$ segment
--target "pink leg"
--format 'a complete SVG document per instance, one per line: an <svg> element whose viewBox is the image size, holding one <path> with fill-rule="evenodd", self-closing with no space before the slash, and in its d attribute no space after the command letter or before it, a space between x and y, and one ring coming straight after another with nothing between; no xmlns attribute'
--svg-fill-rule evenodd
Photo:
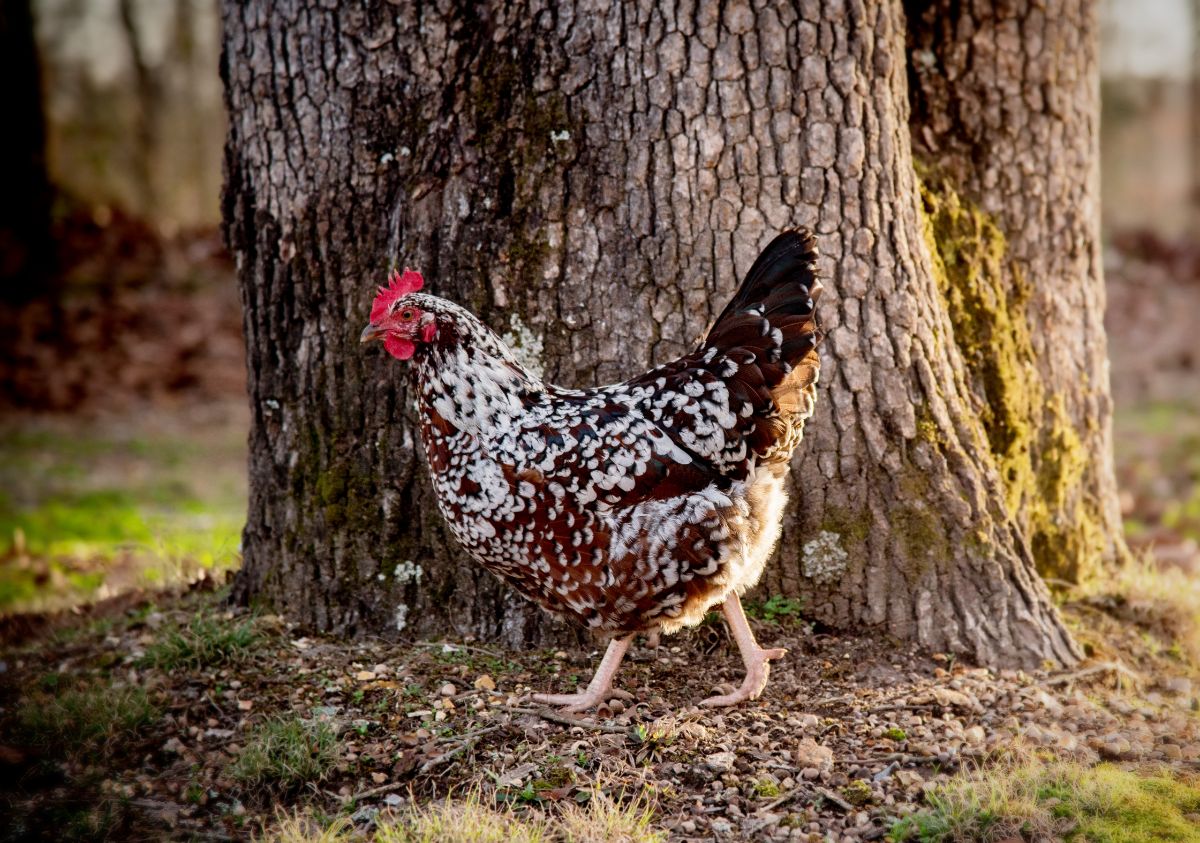
<svg viewBox="0 0 1200 843"><path fill-rule="evenodd" d="M611 687L614 676L634 636L632 634L622 638L615 638L610 641L606 652L593 678L584 692L572 694L534 694L533 701L546 704L564 706L564 711L571 713L581 712L596 706L615 696L630 698L628 694L621 692L614 692Z"/></svg>
<svg viewBox="0 0 1200 843"><path fill-rule="evenodd" d="M783 648L763 649L757 643L747 621L738 594L730 593L723 605L723 612L731 632L740 650L746 669L746 677L741 687L732 694L711 697L700 703L706 706L730 706L741 702L758 698L768 682L770 660L782 658L788 652Z"/></svg>

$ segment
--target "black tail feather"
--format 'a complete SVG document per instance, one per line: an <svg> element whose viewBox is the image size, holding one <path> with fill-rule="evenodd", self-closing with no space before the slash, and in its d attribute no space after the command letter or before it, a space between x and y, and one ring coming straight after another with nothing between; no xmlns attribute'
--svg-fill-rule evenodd
<svg viewBox="0 0 1200 843"><path fill-rule="evenodd" d="M820 285L817 279L817 249L815 237L807 229L791 229L780 234L762 251L743 280L737 292L714 322L714 329L729 315L762 303L765 307L763 315L768 315L780 308L790 308L790 312L798 315L811 312L812 306L807 299L814 298L813 289L819 296Z"/></svg>
<svg viewBox="0 0 1200 843"><path fill-rule="evenodd" d="M806 229L792 229L784 232L775 238L756 259L737 292L715 321L702 345L723 350L743 349L758 354L764 363L786 363L778 367L766 366L767 382L774 386L814 348L821 336L815 319L815 304L823 290L817 276L817 251L815 237ZM778 349L777 355L763 354L769 349Z"/></svg>

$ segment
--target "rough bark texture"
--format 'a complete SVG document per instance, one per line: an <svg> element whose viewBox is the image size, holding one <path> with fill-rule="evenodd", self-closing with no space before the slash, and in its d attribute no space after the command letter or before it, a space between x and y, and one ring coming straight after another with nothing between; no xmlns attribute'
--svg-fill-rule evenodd
<svg viewBox="0 0 1200 843"><path fill-rule="evenodd" d="M960 347L979 339L979 348L965 348L974 392L984 409L989 440L1008 490L1009 502L1029 540L1041 573L1074 582L1125 553L1111 457L1111 415L1100 246L1098 12L1088 0L1071 0L1050 6L1031 2L977 3L937 0L911 4L909 45L913 135L918 159L926 162L926 198L945 265L952 317ZM972 214L985 220L1002 236L994 263L984 263L974 278L955 264L977 229ZM1009 322L1011 342L997 344L978 324Z"/></svg>
<svg viewBox="0 0 1200 843"><path fill-rule="evenodd" d="M368 2L365 11L302 0L226 4L224 73L231 115L224 212L245 298L252 406L251 500L239 594L265 599L318 628L340 632L454 630L518 643L538 640L547 624L454 550L436 512L416 446L411 401L400 364L357 345L375 284L394 261L422 268L432 291L471 306L560 384L580 385L619 380L690 348L769 237L788 224L817 230L830 289L822 314L827 328L819 409L794 464L794 500L766 589L804 596L813 617L844 628L874 629L993 662L1071 661L1076 654L1035 571L1025 515L1018 516L994 446L996 412L979 373L977 348L1007 324L964 322L950 277L1007 277L1014 253L1033 261L1037 243L1001 247L1010 217L975 208L970 174L938 170L923 202L910 142L907 18L899 2L827 4L512 3L483 10ZM1016 355L1047 379L1092 370L1040 358L1042 321L1062 313L1025 308ZM1058 282L1088 287L1061 300L1100 307L1094 237L1049 242L1062 229L1047 225L1047 248L1076 248L1090 271ZM1112 480L1101 435L1078 438L1078 453L1105 482ZM1089 354L1104 352L1098 312L1077 322ZM1106 416L1059 383L1065 417ZM1093 178L1091 143L1063 147L1087 159L1053 178ZM1095 99L1056 118L1093 131ZM970 243L950 254L936 238L948 231ZM1101 369L1089 386L1102 406L1108 383ZM1061 188L1066 198L1095 198L1090 185ZM1097 208L1084 204L1062 213L1093 217Z"/></svg>

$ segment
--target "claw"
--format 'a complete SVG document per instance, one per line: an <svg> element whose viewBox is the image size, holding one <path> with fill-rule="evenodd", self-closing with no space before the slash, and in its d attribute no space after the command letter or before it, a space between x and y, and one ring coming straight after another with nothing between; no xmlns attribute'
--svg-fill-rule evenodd
<svg viewBox="0 0 1200 843"><path fill-rule="evenodd" d="M581 713L605 703L609 699L618 695L614 692L592 692L590 690L579 693L571 694L534 694L532 698L535 702L548 705L562 707L563 713Z"/></svg>
<svg viewBox="0 0 1200 843"><path fill-rule="evenodd" d="M629 635L624 638L612 640L592 681L583 692L572 694L534 694L532 698L535 702L557 706L566 706L563 710L567 713L579 713L597 706L613 698L631 701L635 698L627 692L613 689L611 683L622 658L633 637Z"/></svg>
<svg viewBox="0 0 1200 843"><path fill-rule="evenodd" d="M769 676L771 660L782 658L787 653L787 649L779 648L761 649L749 654L743 654L747 664L747 672L742 687L730 694L714 696L701 701L700 706L719 707L731 706L746 701L757 699L766 687Z"/></svg>
<svg viewBox="0 0 1200 843"><path fill-rule="evenodd" d="M788 652L782 648L763 649L758 645L746 620L738 595L731 592L723 606L723 612L743 658L746 669L746 677L741 687L733 693L715 696L703 700L700 705L709 707L728 706L759 698L769 680L770 660L782 658Z"/></svg>

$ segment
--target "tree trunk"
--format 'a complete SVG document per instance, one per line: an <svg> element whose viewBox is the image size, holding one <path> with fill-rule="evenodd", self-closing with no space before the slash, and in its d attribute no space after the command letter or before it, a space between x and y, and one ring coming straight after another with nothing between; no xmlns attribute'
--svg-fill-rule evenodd
<svg viewBox="0 0 1200 843"><path fill-rule="evenodd" d="M19 303L45 292L53 267L53 242L51 234L51 205L53 196L47 172L45 125L42 97L41 67L37 50L30 0L0 0L0 71L6 81L5 107L6 126L0 146L0 160L3 164L3 187L0 191L0 300Z"/></svg>
<svg viewBox="0 0 1200 843"><path fill-rule="evenodd" d="M1070 79L1047 77L1039 89L1049 98L1089 95L1045 117L1069 161L997 192L984 165L965 170L926 137L951 137L936 119L938 99L912 115L923 157L914 165L906 39L911 20L914 63L954 45L918 46L939 30L898 3L704 4L515 3L445 11L374 2L357 11L302 0L226 4L223 68L231 123L226 152L225 219L245 298L252 407L251 500L238 595L266 601L316 628L337 632L446 630L525 644L544 638L550 625L452 547L430 495L403 365L357 346L375 286L394 263L422 268L431 290L476 310L555 382L583 386L623 379L691 348L764 244L786 225L808 225L818 232L829 289L821 312L827 329L819 410L795 459L793 503L767 589L805 597L812 617L843 628L871 629L993 663L1070 662L1077 654L1035 570L1036 526L1051 522L1064 541L1111 530L1110 522L1055 520L1082 500L1107 518L1113 510L1094 192L1095 52L1089 11L1062 9L1054 20L1087 24ZM1020 215L1037 204L1020 192L1037 180L1060 206L1031 233ZM1022 162L1040 141L1033 129L991 138ZM985 78L955 94L984 108ZM1097 540L1079 560L1104 555Z"/></svg>

